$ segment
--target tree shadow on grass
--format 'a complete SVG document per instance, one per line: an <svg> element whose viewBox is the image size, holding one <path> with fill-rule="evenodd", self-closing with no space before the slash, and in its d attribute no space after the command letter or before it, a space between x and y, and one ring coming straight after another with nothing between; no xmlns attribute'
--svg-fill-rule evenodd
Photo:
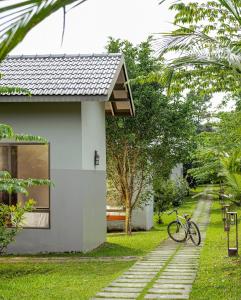
<svg viewBox="0 0 241 300"><path fill-rule="evenodd" d="M5 279L11 279L23 277L27 276L42 275L46 275L52 272L55 268L48 265L49 266L43 265L45 266L29 264L21 264L17 263L19 264L11 264L1 265L0 272L0 277L2 280Z"/></svg>
<svg viewBox="0 0 241 300"><path fill-rule="evenodd" d="M120 256L139 256L141 251L141 249L137 249L126 246L123 246L116 243L105 242L105 243L88 253L85 253L85 256L90 257L98 257L113 256L111 257Z"/></svg>

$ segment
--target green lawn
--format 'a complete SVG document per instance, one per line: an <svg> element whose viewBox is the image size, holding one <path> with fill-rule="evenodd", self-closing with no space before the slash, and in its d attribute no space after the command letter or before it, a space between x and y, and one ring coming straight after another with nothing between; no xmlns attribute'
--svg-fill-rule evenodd
<svg viewBox="0 0 241 300"><path fill-rule="evenodd" d="M121 234L108 234L107 242L99 248L87 254L89 256L140 256L144 255L159 245L161 241L167 238L167 224L175 218L175 214L171 215L163 214L163 224L160 225L156 223L157 218L155 218L155 224L154 228L150 231L146 232L133 232L132 236L128 236ZM197 199L192 199L190 196L179 210L180 213L192 213L196 205Z"/></svg>
<svg viewBox="0 0 241 300"><path fill-rule="evenodd" d="M84 262L73 260L73 263L69 260L65 262L56 262L0 263L0 300L25 300L34 299L38 300L47 299L82 300L89 299L110 282L116 278L132 265L136 261L94 261ZM132 236L126 236L122 234L108 234L107 242L97 249L85 254L80 253L68 254L52 254L47 256L66 256L70 257L83 256L95 257L108 256L112 257L119 256L142 256L156 247L167 237L166 224L174 218L174 215L168 216L165 214L163 217L164 224L160 225L156 224L152 231L146 232L134 232ZM197 199L188 198L180 211L182 213L186 212L191 213L195 207Z"/></svg>
<svg viewBox="0 0 241 300"><path fill-rule="evenodd" d="M200 268L197 279L194 284L190 299L193 300L241 300L241 290L240 286L241 278L241 263L240 258L227 258L227 234L223 229L223 223L221 218L220 205L218 201L214 201L212 206L211 215L211 221L207 233L205 244L201 253L200 264ZM234 206L233 210L238 211L238 216L241 216L241 208L235 208ZM239 232L241 232L241 226L239 223ZM241 244L241 237L239 242Z"/></svg>
<svg viewBox="0 0 241 300"><path fill-rule="evenodd" d="M59 299L68 300L86 300L93 296L105 286L121 274L133 264L133 262L75 262L71 263L28 263L0 264L0 299L3 300L61 300Z"/></svg>
<svg viewBox="0 0 241 300"><path fill-rule="evenodd" d="M85 253L55 253L33 255L36 256L46 257L55 256L86 257L102 257L106 256L110 257L121 256L142 256L152 250L160 244L163 240L167 238L167 224L175 218L175 214L169 215L165 212L162 217L163 221L163 224L157 224L157 216L155 216L154 221L154 227L151 231L133 232L131 236L128 236L122 233L111 233L107 234L107 240L104 244L97 248L92 251ZM179 209L179 213L183 214L187 213L191 214L195 208L198 198L193 199L191 196L187 197L183 205ZM198 190L194 192L200 192Z"/></svg>

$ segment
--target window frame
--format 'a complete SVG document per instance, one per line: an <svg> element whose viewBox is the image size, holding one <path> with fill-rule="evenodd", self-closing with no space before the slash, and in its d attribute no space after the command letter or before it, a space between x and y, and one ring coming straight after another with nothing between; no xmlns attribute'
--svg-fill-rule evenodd
<svg viewBox="0 0 241 300"><path fill-rule="evenodd" d="M8 141L10 142L2 141L4 142L0 142L0 147L3 146L8 146L33 145L47 145L48 147L48 177L47 179L51 180L51 174L50 161L51 163L50 156L50 149L51 147L50 142L46 143L38 142L15 142ZM33 209L30 213L34 213L47 212L48 214L48 226L46 227L34 227L24 226L21 228L26 229L37 229L50 230L51 228L51 188L49 185L48 189L49 203L49 207L47 208L37 208Z"/></svg>

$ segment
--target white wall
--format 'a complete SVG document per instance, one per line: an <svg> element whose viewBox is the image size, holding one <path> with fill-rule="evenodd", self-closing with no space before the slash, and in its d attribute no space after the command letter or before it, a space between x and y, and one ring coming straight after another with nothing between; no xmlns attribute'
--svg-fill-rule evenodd
<svg viewBox="0 0 241 300"><path fill-rule="evenodd" d="M183 175L183 164L181 163L177 164L172 170L170 175L170 179L176 182L181 177L182 179Z"/></svg>
<svg viewBox="0 0 241 300"><path fill-rule="evenodd" d="M53 251L53 252L70 251L85 251L93 249L105 241L106 233L105 204L105 195L106 191L105 180L106 176L105 169L105 124L104 103L84 103L83 108L80 103L0 103L0 122L10 124L17 132L44 136L50 141L50 167L51 179L55 186L51 188L50 203L50 229L24 229L17 238L17 243L12 243L9 252L26 253ZM98 170L94 168L94 150L99 150L101 164Z"/></svg>
<svg viewBox="0 0 241 300"><path fill-rule="evenodd" d="M105 111L103 102L82 102L81 110L82 128L82 170L106 170L106 148L105 117ZM100 166L94 166L94 153L96 149L100 157Z"/></svg>

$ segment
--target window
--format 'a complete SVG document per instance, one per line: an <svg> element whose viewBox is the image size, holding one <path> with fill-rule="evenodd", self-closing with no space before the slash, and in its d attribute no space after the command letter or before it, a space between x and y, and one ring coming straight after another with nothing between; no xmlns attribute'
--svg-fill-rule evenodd
<svg viewBox="0 0 241 300"><path fill-rule="evenodd" d="M13 177L25 179L31 178L42 179L49 179L49 145L37 144L0 144L0 170L6 170L10 172ZM29 188L29 195L27 196L20 194L13 194L10 199L9 196L6 192L0 192L0 203L10 204L23 203L29 198L33 198L36 202L36 209L32 212L25 214L24 227L37 228L49 228L49 210L50 206L49 191L49 186L37 186Z"/></svg>

